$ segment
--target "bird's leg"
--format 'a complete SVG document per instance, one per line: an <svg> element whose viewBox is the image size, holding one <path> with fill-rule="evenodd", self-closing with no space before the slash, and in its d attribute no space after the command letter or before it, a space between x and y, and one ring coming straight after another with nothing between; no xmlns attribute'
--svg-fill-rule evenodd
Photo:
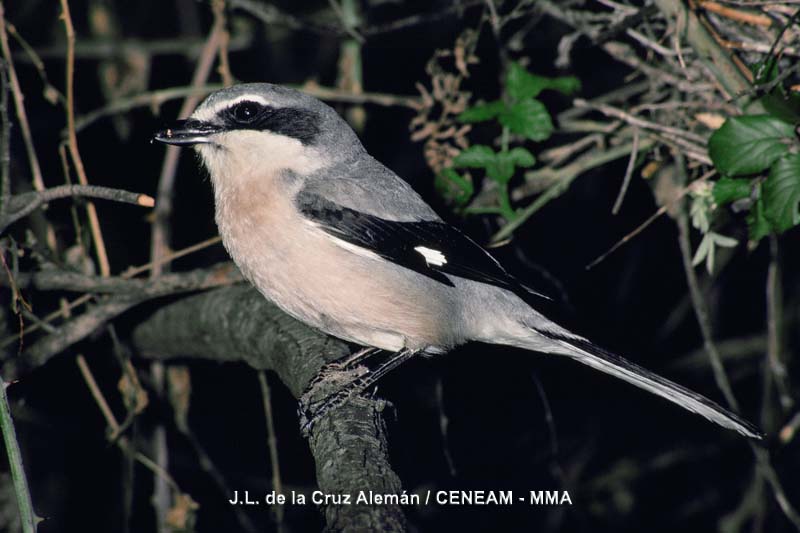
<svg viewBox="0 0 800 533"><path fill-rule="evenodd" d="M370 346L357 351L329 363L325 363L311 380L303 391L301 398L310 397L314 391L326 382L350 381L340 374L354 370L359 365L374 355L381 352L381 348L375 348Z"/></svg>
<svg viewBox="0 0 800 533"><path fill-rule="evenodd" d="M329 397L351 384L360 376L369 372L369 367L359 366L372 356L383 351L373 347L366 347L339 359L325 364L309 382L300 397L299 406L299 411L302 421L301 425L305 427L305 422L313 410L311 406L323 403Z"/></svg>
<svg viewBox="0 0 800 533"><path fill-rule="evenodd" d="M301 396L299 409L301 420L301 430L305 436L313 425L328 412L342 405L350 398L361 393L373 385L384 376L422 351L420 350L403 349L390 355L390 357L373 370L368 370L365 374L358 375L343 384L336 390L317 402L312 401L313 390L308 390Z"/></svg>
<svg viewBox="0 0 800 533"><path fill-rule="evenodd" d="M337 360L329 362L322 366L315 376L309 382L305 388L301 398L308 395L323 382L329 380L337 374L346 371L352 370L360 364L381 351L379 348L371 347L366 347Z"/></svg>

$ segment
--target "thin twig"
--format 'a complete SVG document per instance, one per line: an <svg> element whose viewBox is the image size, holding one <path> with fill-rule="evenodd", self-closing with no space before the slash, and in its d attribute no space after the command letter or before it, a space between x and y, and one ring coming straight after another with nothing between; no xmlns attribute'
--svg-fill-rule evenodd
<svg viewBox="0 0 800 533"><path fill-rule="evenodd" d="M771 372L774 377L779 398L782 408L787 411L792 408L794 402L791 395L786 368L781 359L781 335L782 309L780 259L778 238L772 234L769 238L770 256L770 261L767 272L766 289L767 329L768 336L767 351L767 372Z"/></svg>
<svg viewBox="0 0 800 533"><path fill-rule="evenodd" d="M406 96L384 93L366 93L354 94L350 91L346 91L310 84L305 84L301 86L293 86L297 89L310 95L326 101L354 104L370 104L388 107L405 107L413 109L418 109L421 104L421 98L413 96Z"/></svg>
<svg viewBox="0 0 800 533"><path fill-rule="evenodd" d="M151 234L151 258L156 264L151 273L156 277L161 270L160 258L169 253L170 249L170 243L169 218L172 212L172 201L174 184L180 153L179 147L168 145L159 177L157 189L158 204L154 212ZM224 21L218 18L214 22L192 77L191 87L196 88L203 86L210 75L214 60L219 49L225 29L223 25ZM199 103L200 97L196 95L186 97L179 112L180 117L188 115Z"/></svg>
<svg viewBox="0 0 800 533"><path fill-rule="evenodd" d="M677 51L666 47L648 38L644 35L637 31L632 29L626 30L626 34L644 46L668 58L674 57L679 55Z"/></svg>
<svg viewBox="0 0 800 533"><path fill-rule="evenodd" d="M739 406L731 387L718 351L714 342L708 310L692 263L692 255L689 231L688 216L682 208L678 215L677 222L679 230L678 239L682 257L685 275L689 289L691 299L697 320L713 372L714 378L717 386L722 392L728 405L735 411L739 412Z"/></svg>
<svg viewBox="0 0 800 533"><path fill-rule="evenodd" d="M607 116L617 118L637 127L648 130L653 130L685 138L696 143L705 144L706 138L688 131L673 127L664 125L637 117L622 110L609 105L603 104L592 103L582 99L575 99L573 103L578 107L590 107L602 113Z"/></svg>
<svg viewBox="0 0 800 533"><path fill-rule="evenodd" d="M680 209L677 219L679 234L678 238L685 274L689 288L692 304L703 339L705 349L710 361L715 382L722 392L729 406L735 411L739 411L739 407L722 364L720 355L714 342L708 310L705 303L692 262L691 245L689 239L689 227L688 216L684 209ZM769 452L750 441L751 449L756 459L760 471L770 486L777 502L783 512L796 528L800 531L800 515L794 508L786 495L779 478L770 462ZM680 159L677 163L680 169L682 163Z"/></svg>
<svg viewBox="0 0 800 533"><path fill-rule="evenodd" d="M0 217L0 234L10 225L29 214L42 205L57 199L72 197L86 197L102 199L146 207L153 207L154 199L148 195L100 186L80 185L63 185L39 191L29 192L14 196L10 200L10 213L4 217Z"/></svg>
<svg viewBox="0 0 800 533"><path fill-rule="evenodd" d="M151 277L160 276L162 269L161 259L171 251L170 218L172 211L175 178L177 171L180 153L180 148L176 146L168 146L164 157L157 187L158 205L154 212L151 230L151 241L150 256L154 265L151 271ZM215 16L213 24L194 71L190 86L197 88L206 84L215 59L225 40L227 33L225 27L225 18L220 10L220 16ZM158 524L164 524L170 503L170 495L163 479L156 477L153 500L157 516ZM167 449L166 432L163 424L157 424L153 432L153 444L155 460L159 466L166 470L169 455ZM157 394L164 394L164 370L162 362L154 362L150 367L150 374ZM188 96L184 101L179 112L180 117L187 115L197 106L200 100L200 96Z"/></svg>
<svg viewBox="0 0 800 533"><path fill-rule="evenodd" d="M496 7L494 4L493 0L485 0L486 5L489 13L489 21L495 36L499 41L500 35L501 25Z"/></svg>
<svg viewBox="0 0 800 533"><path fill-rule="evenodd" d="M33 185L36 190L42 190L45 188L40 167L24 105L24 97L18 80L8 42L4 9L3 2L0 0L0 48L7 64L8 75L14 99L16 113L25 147L31 171Z"/></svg>
<svg viewBox="0 0 800 533"><path fill-rule="evenodd" d="M779 438L780 442L784 445L788 444L795 436L800 428L800 412L797 412L784 426L779 432Z"/></svg>
<svg viewBox="0 0 800 533"><path fill-rule="evenodd" d="M300 30L313 32L322 35L338 35L343 33L342 29L338 27L319 24L300 19L279 9L273 5L255 0L229 0L228 3L232 9L241 9L261 21L267 25L280 25L293 30Z"/></svg>
<svg viewBox="0 0 800 533"><path fill-rule="evenodd" d="M704 0L700 5L704 10L712 12L716 14L734 21L757 26L761 26L767 28L773 24L773 20L768 16L726 7L715 1Z"/></svg>
<svg viewBox="0 0 800 533"><path fill-rule="evenodd" d="M422 24L428 24L447 17L455 13L459 14L464 12L467 9L477 5L483 4L486 0L463 0L444 7L439 11L434 13L425 13L412 15L381 25L359 28L361 35L368 38L374 36L407 28Z"/></svg>
<svg viewBox="0 0 800 533"><path fill-rule="evenodd" d="M337 77L336 84L338 88L346 92L356 95L363 93L363 72L362 49L363 39L354 38L343 40L339 48L339 58L337 62ZM331 5L337 12L343 26L353 31L360 22L359 6L357 0L342 0L341 6L336 0L329 0ZM346 109L346 118L357 132L362 132L366 121L366 114L364 108L360 105Z"/></svg>
<svg viewBox="0 0 800 533"><path fill-rule="evenodd" d="M631 153L627 164L623 182L616 200L612 208L612 214L617 215L620 209L631 180L639 150L639 129L634 127Z"/></svg>
<svg viewBox="0 0 800 533"><path fill-rule="evenodd" d="M90 392L102 414L112 434L117 434L119 431L119 425L108 403L105 399L89 367L84 355L78 354L76 358L76 363L85 382Z"/></svg>
<svg viewBox="0 0 800 533"><path fill-rule="evenodd" d="M352 24L348 15L343 8L338 2L337 0L328 0L328 2L336 16L340 19L342 30L358 43L364 43L365 39L356 29L356 25Z"/></svg>
<svg viewBox="0 0 800 533"><path fill-rule="evenodd" d="M223 262L208 268L201 268L189 271L164 274L156 278L140 279L128 279L123 276L115 276L105 277L88 275L68 270L51 268L31 273L19 273L13 278L0 278L0 287L12 286L18 289L35 289L41 291L60 291L83 292L98 294L134 295L141 294L160 294L164 292L180 292L206 289L213 286L230 284L244 281L232 262Z"/></svg>
<svg viewBox="0 0 800 533"><path fill-rule="evenodd" d="M585 269L590 270L598 264L603 261L618 249L639 234L657 219L669 210L670 206L668 205L662 206L654 213L632 231L627 234L613 245L612 247L602 254L586 265Z"/></svg>
<svg viewBox="0 0 800 533"><path fill-rule="evenodd" d="M17 439L6 392L8 385L0 377L0 427L2 431L15 491L23 533L35 533L37 529L37 519L35 515L23 464L22 456Z"/></svg>
<svg viewBox="0 0 800 533"><path fill-rule="evenodd" d="M10 178L10 133L11 127L8 115L8 81L7 68L5 63L0 60L0 220L6 217L9 205L11 192Z"/></svg>
<svg viewBox="0 0 800 533"><path fill-rule="evenodd" d="M681 17L686 21L685 34L688 43L694 50L696 54L711 72L723 93L728 98L742 93L750 88L750 82L731 55L717 43L696 12L689 8L685 3L672 0L654 0L654 3L668 20L675 20ZM763 105L758 102L751 102L750 111L754 113L764 112ZM743 105L749 103L744 101Z"/></svg>
<svg viewBox="0 0 800 533"><path fill-rule="evenodd" d="M163 103L176 99L183 98L190 96L197 96L201 97L224 87L220 84L208 84L198 87L176 87L138 94L113 100L103 107L96 109L77 118L76 123L76 131L81 131L101 118L127 112L140 107L150 107L155 113Z"/></svg>
<svg viewBox="0 0 800 533"><path fill-rule="evenodd" d="M275 430L269 383L264 369L257 372L259 381L265 414L265 418L267 433L267 440L272 477L272 488L276 494L281 494L283 490L281 477L276 434ZM284 530L284 505L273 505L272 510L279 533Z"/></svg>
<svg viewBox="0 0 800 533"><path fill-rule="evenodd" d="M221 33L218 53L219 59L218 73L223 81L224 86L231 86L234 82L229 60L229 53L230 33L227 29L227 20L225 12L226 6L225 0L212 0L212 10L215 22L215 25L219 25L223 29Z"/></svg>
<svg viewBox="0 0 800 533"><path fill-rule="evenodd" d="M8 21L4 21L8 33L22 48L25 53L25 58L33 65L37 72L44 87L44 96L47 101L54 104L59 103L66 106L66 99L62 92L60 91L50 82L46 72L44 62L30 43L20 35L13 24ZM64 57L62 52L58 57Z"/></svg>
<svg viewBox="0 0 800 533"><path fill-rule="evenodd" d="M167 263L221 242L221 238L216 236L172 253L160 259L162 263ZM126 270L120 277L123 279L128 279L152 269L156 263L151 261L143 265ZM66 304L65 309L71 310L90 301L95 296L92 294L85 294ZM41 324L47 324L60 317L64 317L64 310L60 309L47 315L41 320ZM12 336L4 339L0 344L0 349L4 348L10 344L17 341L17 336ZM34 324L27 329L28 334L34 332L42 326L39 324Z"/></svg>
<svg viewBox="0 0 800 533"><path fill-rule="evenodd" d="M722 3L741 6L752 7L761 7L777 5L800 5L800 0L718 0Z"/></svg>
<svg viewBox="0 0 800 533"><path fill-rule="evenodd" d="M90 390L91 394L102 414L110 431L109 434L114 435L118 433L120 426L86 363L85 358L79 356L76 362L85 381ZM136 451L133 445L128 441L126 437L122 436L116 442L122 451L132 456L141 464L150 470L156 475L163 479L171 488L177 492L181 492L179 487L174 479L169 473L140 452Z"/></svg>
<svg viewBox="0 0 800 533"><path fill-rule="evenodd" d="M436 409L438 414L439 430L442 443L442 452L451 477L456 478L458 473L450 450L448 430L449 426L449 419L445 410L444 401L444 397L443 382L441 377L437 377L435 385L435 401Z"/></svg>
<svg viewBox="0 0 800 533"><path fill-rule="evenodd" d="M158 261L151 261L143 265L131 268L122 273L122 277L127 279L144 272L150 271L160 265L168 263L180 258L221 242L221 236L215 236L195 244L173 252L163 257Z"/></svg>
<svg viewBox="0 0 800 533"><path fill-rule="evenodd" d="M167 55L175 55L182 56L194 63L200 55L206 39L190 37L184 36L174 38L141 40L134 38L128 39L124 38L111 40L100 38L85 38L76 43L75 50L75 56L77 60L97 61L102 60L117 60L121 58L128 57L132 54L146 56L150 58ZM229 47L231 51L240 51L250 49L253 43L253 32L247 31L247 26L240 26L244 30L232 35ZM38 47L30 50L41 59L56 59L63 58L65 51L64 43L48 46ZM22 63L35 63L36 61L30 53L22 54L17 52L13 56Z"/></svg>
<svg viewBox="0 0 800 533"><path fill-rule="evenodd" d="M32 59L36 68L46 87L46 93L57 95L54 100L60 98L63 104L66 105L66 101L62 94L52 86L47 78L43 63L30 46L17 32L13 25L6 22L2 0L0 2L0 48L7 63L9 79L15 106L15 110L27 156L34 190L41 191L45 189L40 165L24 104L24 97L17 76L7 37L6 30L18 41ZM46 221L44 239L50 251L55 252L57 245L55 231L50 221Z"/></svg>
<svg viewBox="0 0 800 533"><path fill-rule="evenodd" d="M188 440L194 449L201 467L214 482L222 495L228 495L233 493L225 478L190 427L188 419L191 400L191 377L188 367L184 365L170 365L167 370L168 395L176 427ZM241 531L249 533L257 533L258 529L246 513L238 506L233 506L233 511L239 523ZM130 360L125 361L130 367Z"/></svg>
<svg viewBox="0 0 800 533"><path fill-rule="evenodd" d="M67 120L67 135L70 154L79 180L80 185L88 185L88 180L79 150L75 128L74 97L75 37L75 32L70 13L68 0L61 0L62 18L64 22L67 40L66 89L67 106L66 110ZM93 202L88 202L86 206L90 228L94 243L100 272L106 276L110 274L110 267L97 213Z"/></svg>
<svg viewBox="0 0 800 533"><path fill-rule="evenodd" d="M100 108L81 116L76 119L76 131L81 131L95 122L105 117L127 112L140 107L149 107L155 111L165 102L189 96L196 96L201 97L225 87L221 84L207 84L196 87L177 87L148 92L117 99ZM383 93L369 93L353 94L347 91L310 84L293 87L301 91L326 101L353 104L368 104L391 107L396 106L416 109L420 103L420 99L413 96L406 96Z"/></svg>
<svg viewBox="0 0 800 533"><path fill-rule="evenodd" d="M24 354L22 362L35 368L44 365L50 358L88 336L99 327L136 305L148 300L176 293L206 289L234 283L240 279L238 272L225 266L221 269L202 270L191 273L165 275L149 284L142 286L142 290L134 293L116 295L103 298L97 305L60 326L57 332L36 341Z"/></svg>
<svg viewBox="0 0 800 533"><path fill-rule="evenodd" d="M559 179L529 205L518 212L517 217L510 221L492 236L491 242L501 241L508 237L534 214L553 199L564 193L572 182L587 169L599 166L629 154L632 147L631 142L626 144L589 156L585 156L567 166L557 170L549 170L559 175ZM640 143L640 150L649 150L653 145L652 141L647 140Z"/></svg>

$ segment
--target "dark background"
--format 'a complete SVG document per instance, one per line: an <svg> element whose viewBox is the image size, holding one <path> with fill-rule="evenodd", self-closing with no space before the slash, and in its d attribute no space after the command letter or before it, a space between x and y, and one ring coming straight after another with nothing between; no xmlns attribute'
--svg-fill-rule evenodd
<svg viewBox="0 0 800 533"><path fill-rule="evenodd" d="M744 439L646 393L569 361L513 349L472 344L435 359L414 360L382 381L377 392L393 404L387 413L392 463L408 491L434 490L569 490L572 507L433 506L407 509L410 522L421 531L464 530L630 531L715 531L721 518L737 508L754 481L754 458ZM625 159L579 177L566 194L549 204L516 232L512 243L492 253L521 278L541 281L543 269L559 281L581 331L597 342L722 403L708 364L687 372L674 364L703 345L688 298L674 221L665 216L594 269L584 267L657 209L649 185L635 176L619 216L610 213L624 174ZM45 520L40 531L121 531L123 457L105 438L105 425L74 363L74 354L84 352L117 414L125 412L115 388L119 373L107 334L98 333L29 375L9 389L36 510ZM270 476L262 402L255 373L244 365L219 365L195 361L186 353L193 383L190 426L232 488L262 494L270 489ZM180 101L169 101L154 114L145 107L126 113L132 131L122 140L107 118L78 134L89 182L154 195L165 147L150 143L151 134L177 115ZM312 79L327 87L335 84L340 36L268 26L240 14L230 15L250 20L255 34L250 48L229 54L236 80L296 84ZM425 65L435 49L450 47L463 28L475 26L484 9L479 5L434 21L369 37L362 49L365 91L416 96L415 82L426 83ZM498 225L491 217L457 217L436 193L419 144L409 140L410 109L368 106L362 138L369 152L412 184L446 218L485 244ZM765 277L770 254L765 241L751 253L739 246L707 291L717 340L765 334ZM227 498L200 469L192 447L174 427L167 403L151 394L151 404L132 430L143 437L157 421L167 426L172 476L200 504L197 531L238 531ZM592 98L624 83L629 71L583 38L574 49L569 73L553 68L557 42L567 29L545 17L512 57L529 57L531 70L545 74L573 74L583 81L582 98ZM203 2L110 2L125 39L205 38L211 23L210 7ZM173 248L178 249L216 234L210 184L190 151L184 151L180 164L172 218ZM63 108L45 102L40 78L17 46L13 47L33 133L47 185L64 183L56 148L65 124ZM150 226L142 208L96 202L114 273L148 261ZM272 378L282 478L286 487L310 491L315 484L313 460L298 430L295 399ZM64 42L58 2L30 0L8 4L6 17L35 48L62 47ZM785 357L790 366L797 341L798 252L796 229L781 238L784 305L787 313ZM757 422L762 402L761 371L763 351L732 361L727 368L744 417ZM481 60L466 85L478 98L496 98L501 71L497 39L484 30L476 53ZM195 63L179 53L153 55L148 90L188 85ZM79 115L104 105L97 78L97 59L78 56L76 67L76 111ZM386 1L365 6L366 23L377 25L414 14L436 13L450 2ZM798 440L781 447L773 442L776 426L767 427L774 465L792 502L798 504ZM136 465L131 531L154 531L150 474ZM318 530L323 526L321 515L311 506L287 509L290 531ZM173 270L203 267L228 259L221 245L173 263ZM115 320L120 337L164 302L154 300ZM327 10L327 2L273 2L284 11L305 19ZM12 166L20 182L29 182L23 144L15 127L11 141ZM790 531L767 487L764 531ZM65 236L72 230L67 201L53 204L46 215ZM70 2L79 42L89 38L87 2ZM45 57L47 76L56 87L64 88L64 58ZM274 528L264 507L245 511L265 531ZM553 94L544 99L553 112L568 108L571 99ZM54 294L36 294L33 309L53 309ZM744 236L744 222L733 216L729 233ZM438 427L442 415L450 420L446 440ZM145 382L147 363L133 356ZM8 329L15 332L17 317L8 317ZM197 17L196 27L185 19L188 11ZM537 150L566 140L557 136ZM11 232L21 238L24 222ZM452 473L445 458L445 448L452 458Z"/></svg>

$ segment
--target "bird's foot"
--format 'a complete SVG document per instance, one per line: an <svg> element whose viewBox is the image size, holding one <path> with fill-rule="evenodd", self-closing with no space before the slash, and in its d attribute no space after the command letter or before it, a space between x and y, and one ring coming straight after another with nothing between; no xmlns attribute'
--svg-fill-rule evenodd
<svg viewBox="0 0 800 533"><path fill-rule="evenodd" d="M356 353L341 361L326 364L309 384L299 400L299 414L302 434L307 437L313 425L328 413L347 402L350 398L361 393L374 384L383 376L420 351L405 349L390 355L388 359L373 370L359 364L373 354L375 349L367 349Z"/></svg>
<svg viewBox="0 0 800 533"><path fill-rule="evenodd" d="M353 393L354 388L360 377L369 373L369 369L365 366L358 364L363 360L362 353L366 350L362 350L343 359L325 364L311 380L300 397L298 408L302 432L305 437L313 425L328 412L344 403Z"/></svg>
<svg viewBox="0 0 800 533"><path fill-rule="evenodd" d="M371 356L380 352L380 348L366 347L340 359L325 364L309 382L304 391L301 399L307 395L324 382L329 381L338 381L338 377L342 372L353 370Z"/></svg>

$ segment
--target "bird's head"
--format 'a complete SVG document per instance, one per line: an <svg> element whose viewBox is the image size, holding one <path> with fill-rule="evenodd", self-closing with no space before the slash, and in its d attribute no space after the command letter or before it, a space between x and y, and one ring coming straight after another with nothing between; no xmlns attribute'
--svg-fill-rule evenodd
<svg viewBox="0 0 800 533"><path fill-rule="evenodd" d="M237 85L212 93L197 108L188 119L178 121L155 134L154 140L178 146L193 146L199 153L216 187L267 175L276 175L284 170L306 175L326 166L363 152L363 147L355 134L343 119L330 107L313 97L285 87L264 83Z"/></svg>

